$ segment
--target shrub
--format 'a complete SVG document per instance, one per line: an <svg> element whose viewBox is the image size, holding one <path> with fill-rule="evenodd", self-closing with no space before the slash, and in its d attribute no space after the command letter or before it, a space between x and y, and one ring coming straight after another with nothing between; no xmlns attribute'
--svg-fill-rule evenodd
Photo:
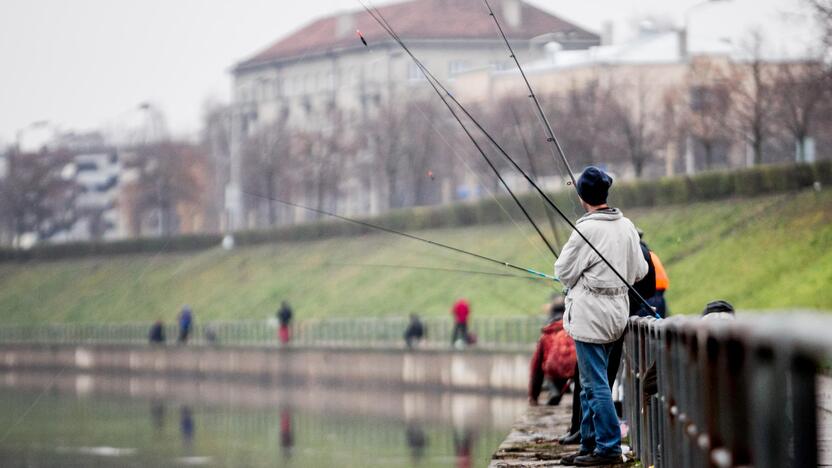
<svg viewBox="0 0 832 468"><path fill-rule="evenodd" d="M812 164L769 165L733 171L707 172L695 175L616 184L611 194L610 203L626 208L668 205L720 199L735 196L753 196L795 190L810 186L817 180L824 184L832 184L832 161L826 160ZM183 252L209 249L220 245L222 236L217 234L176 236L167 238L146 238L109 242L87 242L39 245L29 250L0 249L0 262L36 260L52 260L81 257L159 252ZM394 210L373 218L363 218L359 220L401 231L411 231L443 227L455 227L506 222L506 216L499 204L514 218L519 220L524 216L510 197L503 195L474 202L461 202L439 207L420 207ZM327 219L318 221L266 230L244 231L234 233L237 245L246 245L361 235L373 231L371 228L338 220ZM536 192L517 195L532 216L542 220L548 208ZM567 216L574 217L574 190L570 187L548 195Z"/></svg>

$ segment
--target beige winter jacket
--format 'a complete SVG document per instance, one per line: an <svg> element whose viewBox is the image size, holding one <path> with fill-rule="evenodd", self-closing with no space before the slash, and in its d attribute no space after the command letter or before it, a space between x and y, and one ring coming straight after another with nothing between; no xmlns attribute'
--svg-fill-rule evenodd
<svg viewBox="0 0 832 468"><path fill-rule="evenodd" d="M555 264L555 272L564 286L569 289L565 302L564 329L575 340L592 343L607 343L615 341L624 333L629 313L628 288L577 233L573 231ZM639 244L639 237L632 222L621 214L621 210L610 208L586 214L576 222L576 227L603 255L631 285L648 273L648 263L644 260Z"/></svg>

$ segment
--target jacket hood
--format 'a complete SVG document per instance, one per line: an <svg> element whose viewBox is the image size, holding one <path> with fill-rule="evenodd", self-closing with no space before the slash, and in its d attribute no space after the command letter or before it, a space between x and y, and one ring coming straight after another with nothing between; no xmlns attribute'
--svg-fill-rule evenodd
<svg viewBox="0 0 832 468"><path fill-rule="evenodd" d="M591 213L587 213L577 220L576 224L580 224L582 222L590 220L607 221L614 221L622 218L623 216L622 212L617 208L606 208Z"/></svg>
<svg viewBox="0 0 832 468"><path fill-rule="evenodd" d="M542 334L551 334L563 330L563 320L557 320L547 325L542 328Z"/></svg>

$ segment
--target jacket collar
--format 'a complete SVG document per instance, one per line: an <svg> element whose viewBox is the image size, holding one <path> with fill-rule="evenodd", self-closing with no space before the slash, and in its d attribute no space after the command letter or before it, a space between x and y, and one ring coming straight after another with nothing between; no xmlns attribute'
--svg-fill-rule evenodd
<svg viewBox="0 0 832 468"><path fill-rule="evenodd" d="M587 213L577 220L576 224L589 220L610 221L618 220L623 217L622 212L617 208L607 208L599 210L589 213Z"/></svg>

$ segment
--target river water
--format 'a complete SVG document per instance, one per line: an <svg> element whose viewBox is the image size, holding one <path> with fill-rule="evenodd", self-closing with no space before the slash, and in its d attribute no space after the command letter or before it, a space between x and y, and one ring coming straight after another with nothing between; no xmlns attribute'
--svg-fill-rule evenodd
<svg viewBox="0 0 832 468"><path fill-rule="evenodd" d="M484 467L524 406L521 398L422 392L408 392L368 388L302 387L283 388L259 383L215 382L127 377L96 377L88 375L67 375L60 373L0 373L0 467L190 466L256 467L260 466L315 467Z"/></svg>

